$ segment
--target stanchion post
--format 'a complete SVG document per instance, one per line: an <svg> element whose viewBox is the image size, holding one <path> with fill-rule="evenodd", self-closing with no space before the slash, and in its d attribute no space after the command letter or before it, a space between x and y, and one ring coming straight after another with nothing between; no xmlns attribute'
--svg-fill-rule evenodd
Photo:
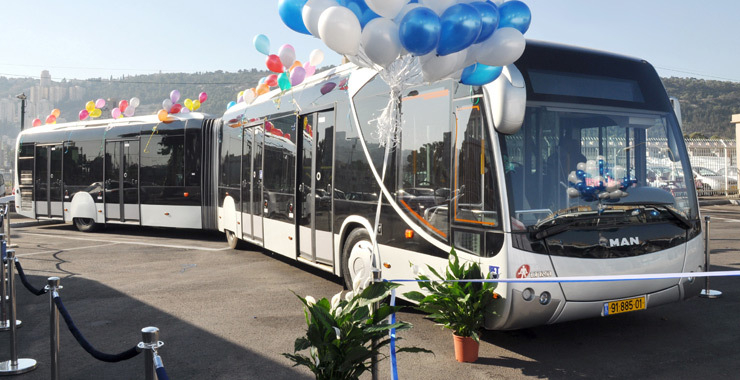
<svg viewBox="0 0 740 380"><path fill-rule="evenodd" d="M2 239L8 235L0 234L0 252L1 250L0 268L0 332L10 330L10 320L8 316L9 308L9 301L10 303L7 281L8 281L9 265L12 261L7 259L7 246L6 241ZM16 328L22 327L22 322L17 319L15 324Z"/></svg>
<svg viewBox="0 0 740 380"><path fill-rule="evenodd" d="M34 370L37 366L36 360L27 358L19 359L17 353L16 328L16 324L10 322L10 353L11 359L0 363L0 375L12 375L24 373ZM8 271L7 290L10 296L8 304L9 317L9 321L16 321L16 305L14 281L14 273L13 271L15 259L15 254L14 250L7 250L7 255L6 259L8 266Z"/></svg>
<svg viewBox="0 0 740 380"><path fill-rule="evenodd" d="M54 300L58 295L58 289L61 289L59 277L50 277L47 279L48 283L46 287L49 295L50 305L50 360L51 380L59 380L60 376L59 371L59 356L60 344L59 321L59 311Z"/></svg>
<svg viewBox="0 0 740 380"><path fill-rule="evenodd" d="M156 367L154 361L154 355L159 347L163 346L163 342L159 341L159 329L156 327L146 327L141 330L142 334L142 342L138 343L138 348L144 352L145 370L145 380L157 380L158 378L156 374Z"/></svg>
<svg viewBox="0 0 740 380"><path fill-rule="evenodd" d="M5 208L3 216L5 220L4 219L5 238L7 245L8 248L16 248L19 246L15 245L11 245L11 229L10 227L11 221L10 217L9 204L5 204Z"/></svg>
<svg viewBox="0 0 740 380"><path fill-rule="evenodd" d="M705 224L705 272L709 272L710 266L710 260L709 237L709 232L710 216L704 216ZM700 297L707 298L719 298L722 294L722 292L717 290L712 290L710 287L710 280L708 276L705 279L705 289L701 290Z"/></svg>
<svg viewBox="0 0 740 380"><path fill-rule="evenodd" d="M379 380L379 369L378 365L379 361L377 352L372 355L371 360L371 376L372 380ZM374 267L372 273L373 271L373 282L381 282L381 271L376 267ZM373 314L379 310L379 307L380 301L373 303L372 310L373 308ZM372 346L375 347L378 343L377 339L373 339Z"/></svg>

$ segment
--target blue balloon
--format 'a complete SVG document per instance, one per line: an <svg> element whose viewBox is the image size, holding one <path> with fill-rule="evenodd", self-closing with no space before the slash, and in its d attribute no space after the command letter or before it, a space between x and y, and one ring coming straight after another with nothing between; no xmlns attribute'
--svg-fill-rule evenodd
<svg viewBox="0 0 740 380"><path fill-rule="evenodd" d="M582 193L584 190L586 186L585 182L581 181L583 182L580 182L576 183L575 187L578 191Z"/></svg>
<svg viewBox="0 0 740 380"><path fill-rule="evenodd" d="M236 105L237 103L234 101L232 101L227 104L227 109L228 109Z"/></svg>
<svg viewBox="0 0 740 380"><path fill-rule="evenodd" d="M481 31L478 37L474 43L479 43L488 39L494 32L498 26L499 22L499 11L497 6L493 3L489 1L483 2L474 2L470 3L479 13L482 22Z"/></svg>
<svg viewBox="0 0 740 380"><path fill-rule="evenodd" d="M411 53L418 56L424 55L430 53L437 47L440 37L441 24L439 16L429 8L423 7L417 7L408 12L404 17L399 25L399 37L404 48Z"/></svg>
<svg viewBox="0 0 740 380"><path fill-rule="evenodd" d="M268 37L263 34L258 34L260 35L255 36L253 42L256 49L257 50L261 53L265 55L269 55L270 53L270 42Z"/></svg>
<svg viewBox="0 0 740 380"><path fill-rule="evenodd" d="M499 28L512 27L518 30L523 34L528 30L531 22L531 12L526 4L517 0L512 1L508 1L502 4L499 8L500 17Z"/></svg>
<svg viewBox="0 0 740 380"><path fill-rule="evenodd" d="M437 54L443 56L462 51L474 43L480 34L482 24L480 14L471 4L460 3L447 8L441 17L441 30L439 43L437 49Z"/></svg>
<svg viewBox="0 0 740 380"><path fill-rule="evenodd" d="M577 177L582 180L586 177L586 175L585 171L581 170L577 170L576 173Z"/></svg>
<svg viewBox="0 0 740 380"><path fill-rule="evenodd" d="M283 22L291 29L300 33L311 35L303 22L302 11L304 6L308 0L279 0L278 7L279 14Z"/></svg>
<svg viewBox="0 0 740 380"><path fill-rule="evenodd" d="M366 4L365 0L338 0L339 4L351 10L357 17L360 22L362 29L370 21L381 16L372 11Z"/></svg>
<svg viewBox="0 0 740 380"><path fill-rule="evenodd" d="M490 66L477 63L464 69L462 73L460 82L467 85L481 86L491 82L500 76L503 68L499 66Z"/></svg>

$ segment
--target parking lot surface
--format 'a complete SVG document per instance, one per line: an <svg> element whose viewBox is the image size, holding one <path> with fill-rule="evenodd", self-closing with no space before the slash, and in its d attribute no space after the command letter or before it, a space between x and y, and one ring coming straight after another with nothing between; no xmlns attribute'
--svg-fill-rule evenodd
<svg viewBox="0 0 740 380"><path fill-rule="evenodd" d="M293 293L327 298L342 290L341 282L332 276L254 248L241 251L228 250L223 234L130 226L113 226L100 233L79 233L71 224L51 224L13 218L12 243L31 284L42 288L49 276L61 277L61 298L81 332L100 352L119 353L141 342L141 328L154 325L161 330L160 338L165 344L159 351L171 379L311 379L311 374L303 368L295 368L280 353L292 352L294 339L306 333L302 305ZM712 278L711 287L724 293L720 299L693 298L688 301L620 315L507 332L486 332L482 338L479 361L468 365L454 361L451 333L412 311L399 314L399 319L415 324L413 329L403 332L400 344L428 348L436 354L399 354L400 379L654 379L737 378L740 360L740 277ZM18 283L18 316L24 326L18 330L18 357L37 359L39 368L17 379L49 379L49 296L34 296ZM80 347L61 321L61 379L143 379L143 356L113 364L96 361ZM740 207L723 205L702 208L703 215L712 215L711 232L712 271L740 269ZM8 333L0 333L0 361L9 359ZM381 379L390 377L387 359L381 362Z"/></svg>

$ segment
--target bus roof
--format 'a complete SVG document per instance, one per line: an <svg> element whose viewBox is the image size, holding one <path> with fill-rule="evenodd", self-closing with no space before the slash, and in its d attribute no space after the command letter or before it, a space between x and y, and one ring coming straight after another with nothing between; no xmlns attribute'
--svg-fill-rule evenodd
<svg viewBox="0 0 740 380"><path fill-rule="evenodd" d="M122 126L127 126L139 124L156 123L161 123L157 115L146 115L142 116L138 116L115 119L98 119L82 121L62 123L58 124L47 124L36 127L28 128L22 131L20 135L31 135L41 133L89 128L104 127L109 127L114 128ZM190 112L190 113L170 115L173 120L200 120L211 117L210 115L198 112Z"/></svg>

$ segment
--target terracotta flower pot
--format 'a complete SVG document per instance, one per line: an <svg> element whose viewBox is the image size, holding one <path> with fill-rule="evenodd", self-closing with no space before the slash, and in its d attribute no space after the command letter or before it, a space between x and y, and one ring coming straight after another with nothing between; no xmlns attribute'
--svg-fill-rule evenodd
<svg viewBox="0 0 740 380"><path fill-rule="evenodd" d="M475 362L478 358L479 347L479 343L470 337L464 337L458 336L453 334L455 353L456 360L460 362Z"/></svg>

